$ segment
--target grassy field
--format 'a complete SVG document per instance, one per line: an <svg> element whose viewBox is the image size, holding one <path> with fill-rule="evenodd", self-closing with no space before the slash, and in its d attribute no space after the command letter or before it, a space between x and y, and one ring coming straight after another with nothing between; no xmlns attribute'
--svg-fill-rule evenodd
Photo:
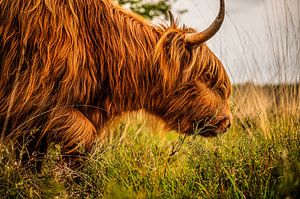
<svg viewBox="0 0 300 199"><path fill-rule="evenodd" d="M164 132L159 122L142 114L132 114L124 119L105 139L100 142L93 152L87 156L86 165L79 171L71 171L60 162L59 146L53 146L45 161L45 165L42 173L33 173L20 167L13 154L12 149L4 146L0 146L0 198L7 198L299 198L300 182L300 115L299 86L270 86L260 87L249 84L235 87L232 106L235 117L234 123L227 134L214 138L205 138L179 135L174 132Z"/></svg>

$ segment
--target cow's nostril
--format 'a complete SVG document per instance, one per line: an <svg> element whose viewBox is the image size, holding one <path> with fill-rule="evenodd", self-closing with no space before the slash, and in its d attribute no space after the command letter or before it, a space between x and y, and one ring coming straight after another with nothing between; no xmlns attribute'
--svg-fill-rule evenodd
<svg viewBox="0 0 300 199"><path fill-rule="evenodd" d="M231 127L231 123L230 120L227 126L227 128L230 128Z"/></svg>
<svg viewBox="0 0 300 199"><path fill-rule="evenodd" d="M229 117L224 117L226 118L222 119L221 124L221 129L224 131L222 132L226 132L229 127L230 129L231 123L231 118Z"/></svg>

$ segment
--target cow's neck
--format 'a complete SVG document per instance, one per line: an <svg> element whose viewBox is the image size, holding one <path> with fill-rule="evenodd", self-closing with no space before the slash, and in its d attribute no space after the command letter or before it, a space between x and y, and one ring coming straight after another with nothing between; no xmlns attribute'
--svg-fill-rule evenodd
<svg viewBox="0 0 300 199"><path fill-rule="evenodd" d="M102 23L103 27L100 31L102 36L98 38L99 42L98 45L99 49L97 52L101 63L100 68L102 78L101 92L98 94L106 100L100 100L103 118L103 123L121 115L126 112L136 111L142 109L152 109L152 106L162 100L162 91L158 85L162 82L159 72L159 66L154 64L153 56L156 45L163 33L163 29L155 27L140 18L128 13L121 8L115 7L113 13L116 14L112 17L106 17L105 23ZM108 24L107 28L104 24ZM103 39L107 37L110 39Z"/></svg>

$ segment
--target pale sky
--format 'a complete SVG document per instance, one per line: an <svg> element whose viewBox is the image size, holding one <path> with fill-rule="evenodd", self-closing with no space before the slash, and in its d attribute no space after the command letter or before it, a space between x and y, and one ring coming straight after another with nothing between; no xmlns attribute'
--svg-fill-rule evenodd
<svg viewBox="0 0 300 199"><path fill-rule="evenodd" d="M300 67L299 58L294 57L300 57L300 40L294 38L300 38L300 21L299 17L300 7L300 0L225 0L226 10L226 16L224 24L217 35L207 43L224 64L225 67L234 83L245 82L254 82L258 83L275 82L283 78L278 75L286 76L282 79L289 81L300 80ZM217 15L219 7L219 0L178 0L173 6L173 13L179 19L180 23L201 31L209 25ZM280 51L278 58L285 64L280 64L281 68L275 67L272 50ZM177 9L186 9L189 11L182 15L175 14ZM285 21L286 17L284 17L284 13L288 13L289 19L287 23ZM283 46L287 37L288 45ZM270 37L270 28L271 27L273 36Z"/></svg>

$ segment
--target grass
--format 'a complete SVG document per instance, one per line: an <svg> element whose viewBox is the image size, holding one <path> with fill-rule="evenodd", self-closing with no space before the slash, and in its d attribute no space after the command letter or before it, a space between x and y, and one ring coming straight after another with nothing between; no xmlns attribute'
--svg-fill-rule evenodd
<svg viewBox="0 0 300 199"><path fill-rule="evenodd" d="M45 165L42 173L32 173L19 166L11 149L1 145L0 152L0 198L192 198L295 198L299 197L300 180L298 176L300 172L300 117L297 111L278 114L272 114L271 110L266 109L253 116L238 109L239 104L235 102L234 107L236 117L235 122L227 134L210 139L194 136L187 137L171 132L163 132L159 125L155 127L156 121L145 119L142 114L130 114L131 118L124 121L99 144L92 153L87 156L86 165L79 171L72 171L60 163L59 146L53 145L45 161ZM254 89L256 98L258 93L266 95L264 88L252 86L248 90ZM234 101L241 102L243 88L239 87ZM266 110L267 116L262 113ZM263 97L258 98L263 101ZM264 124L260 121L264 119Z"/></svg>

